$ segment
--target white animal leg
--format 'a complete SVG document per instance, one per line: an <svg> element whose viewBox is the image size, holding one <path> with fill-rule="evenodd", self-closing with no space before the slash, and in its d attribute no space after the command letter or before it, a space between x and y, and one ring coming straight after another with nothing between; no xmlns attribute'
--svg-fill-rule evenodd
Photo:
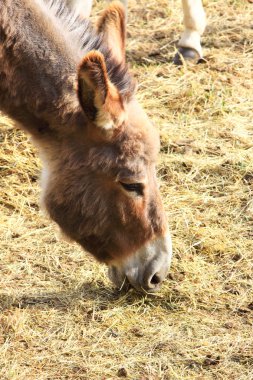
<svg viewBox="0 0 253 380"><path fill-rule="evenodd" d="M78 14L82 15L85 18L89 18L91 12L92 6L92 0L66 0L67 5L72 9L76 10Z"/></svg>
<svg viewBox="0 0 253 380"><path fill-rule="evenodd" d="M120 0L127 10L128 1L129 0Z"/></svg>
<svg viewBox="0 0 253 380"><path fill-rule="evenodd" d="M89 17L91 13L92 5L93 1L91 0L66 0L67 5L72 9L75 9L79 15L80 13L84 18L88 18ZM127 10L128 0L120 0L123 5L125 6L127 12ZM108 0L109 3L112 0Z"/></svg>
<svg viewBox="0 0 253 380"><path fill-rule="evenodd" d="M198 54L200 59L203 57L202 49L201 45L200 38L204 31L206 26L206 17L204 9L203 10L202 0L182 0L182 2L184 17L183 21L184 23L185 29L178 44L179 47L186 48L194 49Z"/></svg>

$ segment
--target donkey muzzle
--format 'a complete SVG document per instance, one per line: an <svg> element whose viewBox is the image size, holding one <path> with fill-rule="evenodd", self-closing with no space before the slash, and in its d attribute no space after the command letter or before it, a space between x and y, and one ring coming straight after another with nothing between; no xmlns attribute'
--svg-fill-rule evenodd
<svg viewBox="0 0 253 380"><path fill-rule="evenodd" d="M131 285L136 289L143 292L155 292L159 290L162 283L166 276L171 263L172 253L172 244L169 232L167 232L165 236L157 238L148 243L140 249L119 266L116 265L109 267L109 277L114 284L120 289L127 283Z"/></svg>

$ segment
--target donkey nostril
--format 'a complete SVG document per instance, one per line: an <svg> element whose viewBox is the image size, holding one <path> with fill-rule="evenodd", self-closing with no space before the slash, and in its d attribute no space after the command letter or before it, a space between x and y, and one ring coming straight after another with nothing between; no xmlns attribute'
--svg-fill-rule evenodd
<svg viewBox="0 0 253 380"><path fill-rule="evenodd" d="M151 279L150 282L151 284L156 285L160 284L161 280L162 281L158 274L154 274Z"/></svg>
<svg viewBox="0 0 253 380"><path fill-rule="evenodd" d="M142 284L143 288L147 290L148 291L154 292L158 291L162 282L164 278L163 272L157 271L156 272L148 270L147 273L146 277L144 277L144 280Z"/></svg>

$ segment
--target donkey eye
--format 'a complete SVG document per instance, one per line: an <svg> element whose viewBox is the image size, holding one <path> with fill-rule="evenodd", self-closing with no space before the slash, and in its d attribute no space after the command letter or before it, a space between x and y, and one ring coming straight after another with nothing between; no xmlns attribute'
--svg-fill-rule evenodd
<svg viewBox="0 0 253 380"><path fill-rule="evenodd" d="M119 182L124 189L129 192L135 192L137 195L142 196L143 196L144 192L144 187L142 183L130 183L130 184L122 182Z"/></svg>

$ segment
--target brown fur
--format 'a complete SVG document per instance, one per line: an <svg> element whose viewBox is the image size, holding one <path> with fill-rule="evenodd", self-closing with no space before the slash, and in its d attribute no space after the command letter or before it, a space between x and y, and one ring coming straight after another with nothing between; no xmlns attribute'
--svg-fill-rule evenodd
<svg viewBox="0 0 253 380"><path fill-rule="evenodd" d="M96 119L94 120L97 125L102 127L106 124L110 125L120 126L126 118L122 100L118 90L116 88L111 82L108 76L104 57L99 51L90 51L83 59L79 67L78 74L78 81L79 87L78 92L80 101L84 110L89 103L89 99L87 99L87 87L89 88L90 100L95 107ZM93 114L89 115L89 106L86 113L92 120Z"/></svg>
<svg viewBox="0 0 253 380"><path fill-rule="evenodd" d="M125 60L125 38L126 34L125 19L125 15L124 6L118 1L113 1L111 5L107 7L102 14L99 20L97 28L99 33L103 33L105 39L107 40L109 48L112 50L113 54L117 61L121 62Z"/></svg>
<svg viewBox="0 0 253 380"><path fill-rule="evenodd" d="M20 124L22 128L32 134L34 142L38 146L45 168L42 178L43 202L49 214L67 236L79 243L99 260L104 262L119 261L134 252L148 241L163 234L166 228L166 223L156 180L155 163L159 148L159 139L144 113L133 97L133 83L123 59L117 61L111 56L105 32L103 40L84 22L84 32L78 43L76 35L66 29L64 22L41 1L36 3L32 0L2 0L0 14L0 108ZM131 183L143 182L143 196L127 192L121 185L120 181ZM114 8L110 6L106 15L118 25L117 18L109 17L110 13L114 14ZM107 29L107 23L99 22L101 33L104 25ZM106 129L110 117L110 134ZM119 30L118 41L124 37ZM125 44L121 40L120 49ZM109 22L112 29L114 22Z"/></svg>

